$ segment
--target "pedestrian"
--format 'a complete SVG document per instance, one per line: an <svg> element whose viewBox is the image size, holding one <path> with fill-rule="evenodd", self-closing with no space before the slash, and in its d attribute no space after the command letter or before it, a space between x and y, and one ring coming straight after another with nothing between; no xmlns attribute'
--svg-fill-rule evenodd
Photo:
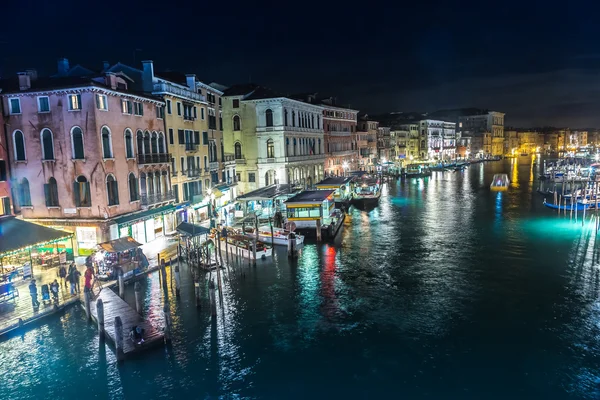
<svg viewBox="0 0 600 400"><path fill-rule="evenodd" d="M59 268L59 277L63 286L66 287L66 283L67 271L66 267L63 265L62 264Z"/></svg>
<svg viewBox="0 0 600 400"><path fill-rule="evenodd" d="M35 279L32 279L30 285L29 284L29 289L32 301L32 305L34 309L35 309L39 308L40 302L39 304L38 297L38 293Z"/></svg>
<svg viewBox="0 0 600 400"><path fill-rule="evenodd" d="M81 293L80 288L80 280L81 274L80 272L76 267L74 271L74 275L76 290L77 294L79 294Z"/></svg>
<svg viewBox="0 0 600 400"><path fill-rule="evenodd" d="M92 278L94 278L94 272L92 267L90 266L89 265L84 274L84 291L87 292L92 292Z"/></svg>
<svg viewBox="0 0 600 400"><path fill-rule="evenodd" d="M73 265L70 265L68 275L68 281L70 284L70 291L71 295L75 295L76 293L76 283L75 272L76 270Z"/></svg>
<svg viewBox="0 0 600 400"><path fill-rule="evenodd" d="M58 294L60 286L57 280L55 279L50 285L50 290L52 294L55 304L58 304Z"/></svg>

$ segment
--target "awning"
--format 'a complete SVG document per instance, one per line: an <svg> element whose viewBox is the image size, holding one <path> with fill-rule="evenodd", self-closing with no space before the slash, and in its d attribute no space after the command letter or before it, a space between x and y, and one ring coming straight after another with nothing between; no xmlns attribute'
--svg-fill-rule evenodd
<svg viewBox="0 0 600 400"><path fill-rule="evenodd" d="M223 196L223 195L222 191L215 187L212 189L211 195L214 195L215 198L219 198Z"/></svg>
<svg viewBox="0 0 600 400"><path fill-rule="evenodd" d="M0 258L30 247L38 247L44 244L56 242L66 239L74 235L68 232L57 230L33 223L21 220L11 216L0 218Z"/></svg>
<svg viewBox="0 0 600 400"><path fill-rule="evenodd" d="M223 184L215 186L215 188L222 192L225 192L229 190L230 188L231 187L227 184Z"/></svg>
<svg viewBox="0 0 600 400"><path fill-rule="evenodd" d="M99 244L98 246L104 250L108 252L114 253L118 253L130 250L141 246L141 244L136 241L131 237L123 237L117 239Z"/></svg>
<svg viewBox="0 0 600 400"><path fill-rule="evenodd" d="M185 222L183 222L177 226L176 230L183 235L193 237L200 235L209 234L211 230L202 226Z"/></svg>
<svg viewBox="0 0 600 400"><path fill-rule="evenodd" d="M160 215L172 212L176 210L176 208L173 204L168 205L135 213L125 215L121 217L115 218L113 221L121 226L127 226L132 225L138 222L143 221L157 215Z"/></svg>
<svg viewBox="0 0 600 400"><path fill-rule="evenodd" d="M181 210L185 208L190 206L190 202L188 201L186 201L176 205L176 209L179 210Z"/></svg>

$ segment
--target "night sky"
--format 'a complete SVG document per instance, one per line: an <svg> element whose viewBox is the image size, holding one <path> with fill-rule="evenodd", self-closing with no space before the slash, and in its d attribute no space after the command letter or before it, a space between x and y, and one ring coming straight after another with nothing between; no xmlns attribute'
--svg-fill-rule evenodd
<svg viewBox="0 0 600 400"><path fill-rule="evenodd" d="M597 16L600 7L591 2L579 7L569 2L530 2L456 2L456 6L443 2L340 2L180 1L155 2L136 0L92 3L77 1L18 0L2 2L4 17L0 26L0 75L5 76L32 67L43 73L55 73L57 57L67 57L73 63L100 69L102 61L131 63L145 59L154 59L156 71L171 69L195 74L206 83L214 81L227 85L252 81L285 93L310 92L337 96L340 102L370 113L397 111L434 111L438 109L465 107L489 108L507 113L506 124L520 127L549 125L576 128L600 127L600 30Z"/></svg>

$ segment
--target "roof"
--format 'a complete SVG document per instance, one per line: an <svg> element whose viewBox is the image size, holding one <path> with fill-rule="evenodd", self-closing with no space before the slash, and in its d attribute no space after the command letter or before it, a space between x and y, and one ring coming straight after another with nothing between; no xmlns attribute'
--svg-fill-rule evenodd
<svg viewBox="0 0 600 400"><path fill-rule="evenodd" d="M210 234L210 229L202 226L186 222L182 222L177 226L176 230L180 233L185 236L194 237L199 235Z"/></svg>
<svg viewBox="0 0 600 400"><path fill-rule="evenodd" d="M99 244L98 246L104 250L111 253L118 253L130 250L141 246L141 244L136 241L131 237L127 236L128 237L123 237Z"/></svg>
<svg viewBox="0 0 600 400"><path fill-rule="evenodd" d="M228 88L224 91L224 96L239 96L246 95L250 93L255 90L258 86L258 85L250 83L251 84L237 84L232 86Z"/></svg>
<svg viewBox="0 0 600 400"><path fill-rule="evenodd" d="M54 242L71 237L73 234L68 232L57 230L40 225L18 219L12 216L0 218L0 256L8 255L5 253L15 252L26 247L36 245L40 246L47 243Z"/></svg>
<svg viewBox="0 0 600 400"><path fill-rule="evenodd" d="M284 202L287 204L292 203L306 203L321 202L325 200L335 192L334 190L313 190L309 191L304 191L297 194Z"/></svg>
<svg viewBox="0 0 600 400"><path fill-rule="evenodd" d="M275 91L271 89L260 86L258 86L250 95L244 98L244 100L257 100L262 99L275 98L286 97L285 95Z"/></svg>
<svg viewBox="0 0 600 400"><path fill-rule="evenodd" d="M354 178L350 177L327 177L321 181L316 184L317 187L321 185L325 186L330 186L335 185L339 186L347 184Z"/></svg>
<svg viewBox="0 0 600 400"><path fill-rule="evenodd" d="M297 192L293 185L287 184L275 184L266 187L260 188L245 194L237 197L237 200L251 201L252 200L266 200L273 199L280 196L287 195L291 195Z"/></svg>
<svg viewBox="0 0 600 400"><path fill-rule="evenodd" d="M175 206L171 204L164 206L135 213L128 214L121 217L115 218L113 221L118 224L124 226L128 226L145 219L149 218L150 216L163 214L171 212L177 209Z"/></svg>

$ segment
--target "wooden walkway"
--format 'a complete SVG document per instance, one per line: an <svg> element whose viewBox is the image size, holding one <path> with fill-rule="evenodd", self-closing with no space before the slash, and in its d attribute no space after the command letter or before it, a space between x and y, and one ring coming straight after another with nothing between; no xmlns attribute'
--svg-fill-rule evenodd
<svg viewBox="0 0 600 400"><path fill-rule="evenodd" d="M93 320L97 323L97 310L96 303L97 299L102 298L104 309L106 338L115 345L115 329L114 327L115 317L119 316L123 324L123 350L126 357L139 353L156 346L164 344L164 336L163 332L142 318L139 314L114 292L108 288L104 288L91 304L91 315ZM145 330L144 335L144 343L141 345L135 345L129 337L130 330L137 325Z"/></svg>

